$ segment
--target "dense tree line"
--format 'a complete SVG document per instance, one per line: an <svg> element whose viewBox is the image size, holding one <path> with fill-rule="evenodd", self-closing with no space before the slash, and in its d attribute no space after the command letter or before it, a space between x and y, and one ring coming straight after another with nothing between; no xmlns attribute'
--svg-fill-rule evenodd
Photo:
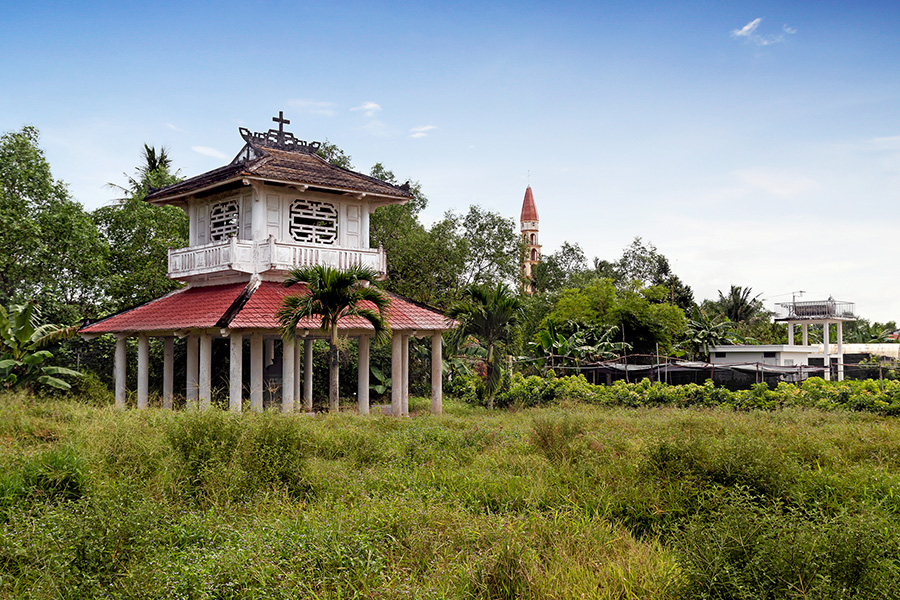
<svg viewBox="0 0 900 600"><path fill-rule="evenodd" d="M516 297L517 315L495 351L499 355L555 355L565 350L575 359L591 360L628 353L649 358L661 355L706 359L711 345L734 342L785 343L786 328L774 321L750 287L733 286L715 298L696 303L692 290L674 272L668 259L652 244L636 237L615 261L596 258L589 262L578 243L564 242L556 252L545 254L533 270L534 295L524 296L521 266L524 244L513 219L474 205L462 212L449 211L427 227L420 218L429 201L418 182L409 182L411 201L378 209L370 219L372 247L383 246L388 256L386 289L452 312L480 286L505 285L506 294ZM119 197L90 213L72 197L65 183L54 178L40 145L37 128L27 126L0 137L0 305L37 300L47 321L71 325L85 318L97 318L150 300L182 285L167 278L167 250L188 245L188 219L180 208L154 206L143 200L149 191L182 180L165 149L144 145L135 174L124 174L125 185L109 184ZM845 341L886 341L895 323L871 323L862 319L846 328ZM71 361L103 362L106 350L89 349L74 339L60 354ZM326 140L319 155L342 168L354 169L350 155ZM369 175L395 185L402 181L381 162L369 169ZM449 357L472 350L461 338L451 342Z"/></svg>

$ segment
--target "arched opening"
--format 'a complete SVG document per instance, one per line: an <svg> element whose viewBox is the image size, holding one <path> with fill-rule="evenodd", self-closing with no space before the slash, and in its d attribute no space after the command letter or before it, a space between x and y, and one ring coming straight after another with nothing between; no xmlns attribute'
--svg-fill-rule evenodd
<svg viewBox="0 0 900 600"><path fill-rule="evenodd" d="M534 233L533 233L531 234L530 235L530 242L532 245L536 243L536 237Z"/></svg>
<svg viewBox="0 0 900 600"><path fill-rule="evenodd" d="M530 256L531 256L530 260L532 261L536 261L537 259L537 250L533 248L531 250Z"/></svg>

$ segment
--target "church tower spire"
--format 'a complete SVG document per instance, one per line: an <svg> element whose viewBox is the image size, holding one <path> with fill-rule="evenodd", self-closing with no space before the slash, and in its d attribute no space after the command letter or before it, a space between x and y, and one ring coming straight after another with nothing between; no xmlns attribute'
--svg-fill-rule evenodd
<svg viewBox="0 0 900 600"><path fill-rule="evenodd" d="M523 262L524 292L531 295L534 291L532 271L533 266L538 263L540 259L541 247L538 236L539 220L530 184L526 189L520 219L520 227L525 241L526 251Z"/></svg>

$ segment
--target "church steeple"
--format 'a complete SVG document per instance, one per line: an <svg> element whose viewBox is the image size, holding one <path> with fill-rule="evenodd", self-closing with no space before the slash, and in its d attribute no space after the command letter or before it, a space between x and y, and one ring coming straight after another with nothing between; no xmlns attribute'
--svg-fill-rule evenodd
<svg viewBox="0 0 900 600"><path fill-rule="evenodd" d="M539 219L530 184L526 189L520 219L520 225L526 248L526 252L523 263L524 292L530 294L534 292L534 284L532 278L532 267L540 261L541 246L538 237Z"/></svg>

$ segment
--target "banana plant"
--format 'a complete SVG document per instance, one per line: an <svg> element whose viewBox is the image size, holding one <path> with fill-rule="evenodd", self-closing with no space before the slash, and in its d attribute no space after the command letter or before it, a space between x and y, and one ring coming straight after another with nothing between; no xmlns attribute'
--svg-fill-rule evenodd
<svg viewBox="0 0 900 600"><path fill-rule="evenodd" d="M26 389L32 393L36 384L44 385L64 390L72 387L59 376L81 377L81 373L67 368L45 364L53 355L45 347L54 342L71 337L77 332L77 326L66 327L50 324L39 325L40 313L35 300L22 304L13 304L7 309L0 305L0 385L8 389Z"/></svg>

